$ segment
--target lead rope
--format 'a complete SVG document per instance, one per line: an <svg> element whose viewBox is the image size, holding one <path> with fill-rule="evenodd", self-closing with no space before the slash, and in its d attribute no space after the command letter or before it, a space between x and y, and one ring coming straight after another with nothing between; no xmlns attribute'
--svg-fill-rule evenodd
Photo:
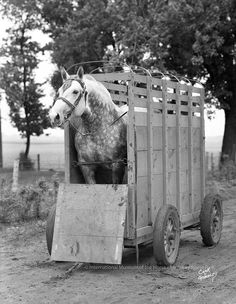
<svg viewBox="0 0 236 304"><path fill-rule="evenodd" d="M74 130L80 133L80 135L85 136L87 136L95 134L98 131L96 130L86 133L81 132L78 128L77 129L71 121L69 116L69 118L65 121L68 121L70 125L71 125ZM127 111L125 111L125 112L112 122L108 127L111 127L112 126L118 121L125 115L129 112Z"/></svg>

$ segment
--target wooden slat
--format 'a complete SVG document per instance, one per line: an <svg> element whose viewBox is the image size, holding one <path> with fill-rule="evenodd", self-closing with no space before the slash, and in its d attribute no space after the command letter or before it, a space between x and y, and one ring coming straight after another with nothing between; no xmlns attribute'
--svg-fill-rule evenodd
<svg viewBox="0 0 236 304"><path fill-rule="evenodd" d="M179 100L187 102L189 101L189 96L187 95L180 94L179 96Z"/></svg>
<svg viewBox="0 0 236 304"><path fill-rule="evenodd" d="M193 126L192 121L193 116L192 115L192 86L189 86L188 89L188 93L189 101L188 106L189 104L188 126L188 144L189 142L188 149L188 160L189 178L189 200L190 212L192 212L193 208L193 198L192 194L193 188L193 137L192 130Z"/></svg>
<svg viewBox="0 0 236 304"><path fill-rule="evenodd" d="M111 97L114 102L114 100L116 101L120 101L126 103L128 103L128 96L127 96L123 94L116 94L110 93Z"/></svg>
<svg viewBox="0 0 236 304"><path fill-rule="evenodd" d="M77 152L75 148L74 142L75 130L70 126L69 122L66 122L64 128L64 137L65 157L65 183L83 183L85 182L83 176L83 175L79 167L74 167L73 164L74 161L77 161Z"/></svg>
<svg viewBox="0 0 236 304"><path fill-rule="evenodd" d="M65 123L64 130L64 138L65 156L65 181L66 183L70 183L71 177L70 164L71 166L71 153L70 149L71 145L70 134L70 126L69 121Z"/></svg>
<svg viewBox="0 0 236 304"><path fill-rule="evenodd" d="M96 80L101 81L107 81L105 82L114 81L127 81L131 79L131 74L130 72L126 72L124 73L106 73L92 74L92 75Z"/></svg>
<svg viewBox="0 0 236 304"><path fill-rule="evenodd" d="M199 129L201 124L202 118L203 117L192 116L192 126L194 127L198 127Z"/></svg>
<svg viewBox="0 0 236 304"><path fill-rule="evenodd" d="M109 90L117 91L125 93L127 93L128 87L126 85L116 84L110 82L106 82L102 81L102 84Z"/></svg>
<svg viewBox="0 0 236 304"><path fill-rule="evenodd" d="M128 184L130 187L130 191L129 195L130 199L128 202L127 215L127 227L129 227L127 237L131 239L135 237L136 231L136 212L137 206L136 187L137 183L136 178L136 141L135 137L136 131L136 123L135 118L136 120L134 109L134 92L133 94L134 81L133 74L130 74L130 80L128 90L129 105L128 122L127 142L127 146L128 150L127 149L128 165L127 164L128 172Z"/></svg>
<svg viewBox="0 0 236 304"><path fill-rule="evenodd" d="M83 185L79 184L75 185L69 184L60 186L57 204L52 252L52 259L58 261L73 261L84 262L121 264L125 222L126 209L128 194L128 189L127 185L120 185L116 187L112 185Z"/></svg>
<svg viewBox="0 0 236 304"><path fill-rule="evenodd" d="M196 212L187 214L188 215L182 215L181 218L181 224L182 228L189 227L187 226L193 225L199 223L199 211Z"/></svg>
<svg viewBox="0 0 236 304"><path fill-rule="evenodd" d="M162 152L163 166L163 204L167 204L167 197L168 177L168 173L167 154L168 148L167 129L168 125L167 124L167 82L168 81L164 80L162 82L162 97L163 103L162 122L162 131L163 148Z"/></svg>
<svg viewBox="0 0 236 304"><path fill-rule="evenodd" d="M153 103L150 94L152 86L152 78L149 76L147 76L147 100L148 98L147 105L147 111L148 109L147 116L147 123L148 121L147 130L147 138L148 156L147 160L148 170L148 189L149 193L148 208L148 224L152 226L151 209L153 198L153 148L153 114L154 116L153 107Z"/></svg>
<svg viewBox="0 0 236 304"><path fill-rule="evenodd" d="M176 112L177 107L176 104L171 104L167 103L166 108L167 111L172 111ZM171 114L173 115L177 114L175 113Z"/></svg>
<svg viewBox="0 0 236 304"><path fill-rule="evenodd" d="M193 86L192 88L192 92L195 93L197 93L201 95L204 95L204 88L201 88Z"/></svg>
<svg viewBox="0 0 236 304"><path fill-rule="evenodd" d="M177 107L176 112L176 191L177 195L176 200L176 206L179 213L180 214L182 213L181 198L180 199L181 185L181 173L180 175L181 169L181 126L180 122L181 116L180 103L179 99L180 91L180 85L179 82L176 88L176 98L177 96L176 103Z"/></svg>
<svg viewBox="0 0 236 304"><path fill-rule="evenodd" d="M192 108L192 112L195 113L201 113L201 108L199 107L193 106Z"/></svg>
<svg viewBox="0 0 236 304"><path fill-rule="evenodd" d="M135 86L134 86L133 90L134 94L142 95L147 96L147 88L142 88ZM151 91L151 88L150 89Z"/></svg>
<svg viewBox="0 0 236 304"><path fill-rule="evenodd" d="M193 105L195 103L199 105L200 106L202 102L201 97L201 95L197 96L192 96Z"/></svg>
<svg viewBox="0 0 236 304"><path fill-rule="evenodd" d="M148 150L144 150L142 151L138 151L137 154L137 176L148 176L148 164L147 160L148 156ZM162 161L162 151L160 150L156 150L158 151L153 151L153 166L152 170L153 174L162 174L163 170Z"/></svg>
<svg viewBox="0 0 236 304"><path fill-rule="evenodd" d="M137 147L137 151L147 150L147 128L144 126L137 126L136 129ZM162 149L162 128L160 127L154 127L153 125L153 150L157 150L161 151Z"/></svg>
<svg viewBox="0 0 236 304"><path fill-rule="evenodd" d="M151 95L152 98L161 99L162 97L162 91L152 90L150 95Z"/></svg>
<svg viewBox="0 0 236 304"><path fill-rule="evenodd" d="M154 174L154 178L153 176L154 182L154 191L153 195L154 195L153 199L152 214L152 220L154 224L156 217L158 211L163 204L163 175L161 174Z"/></svg>
<svg viewBox="0 0 236 304"><path fill-rule="evenodd" d="M169 80L163 80L166 81L166 87L169 88L175 89L177 86L177 82L176 82Z"/></svg>
<svg viewBox="0 0 236 304"><path fill-rule="evenodd" d="M167 100L176 100L176 98L177 98L175 93L171 93L167 92L166 95Z"/></svg>
<svg viewBox="0 0 236 304"><path fill-rule="evenodd" d="M134 78L133 77L134 81L134 82L143 83L147 84L146 83L146 76L144 75L133 74Z"/></svg>
<svg viewBox="0 0 236 304"><path fill-rule="evenodd" d="M200 107L201 111L200 128L200 159L201 177L201 204L203 203L205 195L205 164L206 166L205 157L205 132L204 113L204 95L205 97L204 89L202 89L201 92L201 100Z"/></svg>
<svg viewBox="0 0 236 304"><path fill-rule="evenodd" d="M135 107L140 107L147 108L147 100L146 98L142 98L134 97L134 103ZM154 112L156 111L154 110L161 110L162 108L162 103L160 102L155 102L152 100L151 102L153 103L152 107Z"/></svg>
<svg viewBox="0 0 236 304"><path fill-rule="evenodd" d="M157 86L161 86L162 84L162 80L154 77L152 77L152 84Z"/></svg>
<svg viewBox="0 0 236 304"><path fill-rule="evenodd" d="M180 88L179 86L180 91L188 91L188 89L189 85L180 83L179 84Z"/></svg>
<svg viewBox="0 0 236 304"><path fill-rule="evenodd" d="M153 233L153 227L151 226L144 226L146 227L139 228L137 231L137 237L141 237L145 235Z"/></svg>
<svg viewBox="0 0 236 304"><path fill-rule="evenodd" d="M136 127L137 126L147 126L147 113L137 112L135 112ZM162 126L162 114L160 113L155 113L154 111L153 120L153 126Z"/></svg>
<svg viewBox="0 0 236 304"><path fill-rule="evenodd" d="M148 178L147 176L140 178L138 175L137 177L137 222L136 229L141 228L149 225L148 212L148 207L149 195L150 195L148 187ZM147 162L147 157L146 160Z"/></svg>
<svg viewBox="0 0 236 304"><path fill-rule="evenodd" d="M135 108L136 107L142 107L147 108L147 98L140 97L136 96L134 96L133 100Z"/></svg>

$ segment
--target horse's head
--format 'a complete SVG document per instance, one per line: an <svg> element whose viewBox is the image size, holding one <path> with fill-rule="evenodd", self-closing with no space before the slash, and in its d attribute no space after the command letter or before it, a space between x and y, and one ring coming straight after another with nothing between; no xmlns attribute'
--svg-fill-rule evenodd
<svg viewBox="0 0 236 304"><path fill-rule="evenodd" d="M83 80L84 71L82 67L79 67L76 75L70 76L63 67L61 69L61 73L63 81L62 85L57 92L57 96L49 113L52 125L60 126L69 118L72 113L77 116L81 116L84 112L86 108L86 103L87 93L85 84Z"/></svg>

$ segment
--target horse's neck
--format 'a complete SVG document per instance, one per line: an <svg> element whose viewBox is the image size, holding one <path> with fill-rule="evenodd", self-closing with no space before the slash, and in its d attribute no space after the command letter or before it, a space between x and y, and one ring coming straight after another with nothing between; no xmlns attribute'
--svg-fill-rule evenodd
<svg viewBox="0 0 236 304"><path fill-rule="evenodd" d="M119 111L119 107L114 104L111 99L109 100L103 100L103 98L110 98L110 96L99 95L96 93L90 91L88 94L88 105L81 117L73 116L70 121L74 128L84 133L89 132L94 132L94 130L99 130L106 127L110 125L117 119L120 114Z"/></svg>
<svg viewBox="0 0 236 304"><path fill-rule="evenodd" d="M94 92L90 92L88 99L88 104L89 102L88 108L85 112L83 116L83 120L84 118L88 123L92 123L96 121L96 123L100 125L112 123L113 120L116 119L119 112L119 108L113 103L110 97L110 95L99 94Z"/></svg>

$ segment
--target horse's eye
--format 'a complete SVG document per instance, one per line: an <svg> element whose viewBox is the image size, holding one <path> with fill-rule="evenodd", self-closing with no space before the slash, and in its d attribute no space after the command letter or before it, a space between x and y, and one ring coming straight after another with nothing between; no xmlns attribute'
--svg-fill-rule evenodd
<svg viewBox="0 0 236 304"><path fill-rule="evenodd" d="M74 90L73 93L74 94L78 94L78 90Z"/></svg>

